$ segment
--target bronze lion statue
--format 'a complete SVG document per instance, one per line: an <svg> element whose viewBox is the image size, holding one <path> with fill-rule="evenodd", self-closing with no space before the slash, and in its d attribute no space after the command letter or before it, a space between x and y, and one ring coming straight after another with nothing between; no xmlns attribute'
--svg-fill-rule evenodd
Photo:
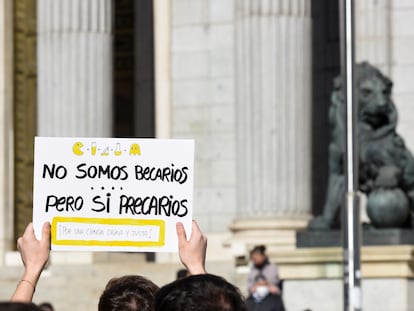
<svg viewBox="0 0 414 311"><path fill-rule="evenodd" d="M405 146L403 139L396 133L397 117L397 110L391 98L392 82L376 68L366 62L357 65L357 92L359 108L358 116L359 128L359 148L358 152L359 170L359 190L367 195L367 213L373 226L381 228L406 227L413 227L414 223L414 159L412 154ZM345 167L345 108L341 76L334 78L334 88L331 95L331 103L329 111L329 119L331 130L331 138L329 146L329 174L327 192L322 215L317 216L309 222L308 228L312 230L326 230L340 227L340 210L344 204L346 188L344 175Z"/></svg>

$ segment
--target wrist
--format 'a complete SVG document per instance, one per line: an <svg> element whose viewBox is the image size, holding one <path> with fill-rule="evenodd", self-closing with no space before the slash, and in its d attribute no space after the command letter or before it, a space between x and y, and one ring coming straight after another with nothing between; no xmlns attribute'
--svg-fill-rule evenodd
<svg viewBox="0 0 414 311"><path fill-rule="evenodd" d="M21 278L29 281L33 283L33 284L35 287L40 277L42 270L42 269L32 267L30 268L26 268Z"/></svg>
<svg viewBox="0 0 414 311"><path fill-rule="evenodd" d="M191 275L204 274L206 274L207 273L204 266L198 266L200 267L196 267L188 268L188 272L189 271Z"/></svg>
<svg viewBox="0 0 414 311"><path fill-rule="evenodd" d="M19 282L17 286L19 286L24 284L32 288L33 290L34 293L36 289L36 285L31 281L27 279L23 278L19 281Z"/></svg>

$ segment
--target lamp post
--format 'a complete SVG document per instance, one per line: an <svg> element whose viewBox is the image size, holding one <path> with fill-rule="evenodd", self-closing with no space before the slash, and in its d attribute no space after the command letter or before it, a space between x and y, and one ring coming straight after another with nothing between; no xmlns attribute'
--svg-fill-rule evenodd
<svg viewBox="0 0 414 311"><path fill-rule="evenodd" d="M360 232L359 209L358 182L358 107L355 84L356 79L355 66L354 31L354 0L340 0L340 21L341 63L341 70L343 85L344 99L346 107L346 118L345 122L346 126L346 168L345 172L346 186L346 196L343 211L342 233L343 237L344 277L344 311L353 311L362 310L361 295L360 249Z"/></svg>

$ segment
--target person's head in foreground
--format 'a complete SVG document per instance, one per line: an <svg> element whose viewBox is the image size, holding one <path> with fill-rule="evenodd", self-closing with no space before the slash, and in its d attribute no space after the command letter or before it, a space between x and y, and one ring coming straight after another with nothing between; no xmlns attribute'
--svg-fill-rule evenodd
<svg viewBox="0 0 414 311"><path fill-rule="evenodd" d="M118 278L114 278L109 281L99 300L98 311L150 311L154 310L153 305L155 292L158 290L158 286L151 281L142 276L130 275L129 275Z"/></svg>
<svg viewBox="0 0 414 311"><path fill-rule="evenodd" d="M41 309L34 304L33 303L13 302L0 302L0 311L41 311Z"/></svg>
<svg viewBox="0 0 414 311"><path fill-rule="evenodd" d="M200 274L198 275L192 275L175 281L164 286L156 293L155 297L154 306L156 311L182 311L186 310L197 311L247 311L245 301L238 288L231 284L221 277L209 274Z"/></svg>

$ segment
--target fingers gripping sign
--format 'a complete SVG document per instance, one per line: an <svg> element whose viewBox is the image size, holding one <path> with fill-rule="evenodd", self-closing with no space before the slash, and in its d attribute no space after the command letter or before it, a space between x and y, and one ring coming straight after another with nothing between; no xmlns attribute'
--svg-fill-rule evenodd
<svg viewBox="0 0 414 311"><path fill-rule="evenodd" d="M50 237L51 227L49 222L43 223L42 231L42 235L41 240L37 240L34 233L33 224L31 223L27 226L23 235L23 236L18 239L17 244L23 263L26 268L35 269L42 270L49 257L50 249Z"/></svg>
<svg viewBox="0 0 414 311"><path fill-rule="evenodd" d="M13 301L31 302L38 281L41 273L49 258L50 248L51 226L49 222L45 222L42 227L42 235L40 240L36 239L34 231L33 224L29 223L24 232L23 236L17 240L17 247L20 253L25 269L23 274L11 299Z"/></svg>

